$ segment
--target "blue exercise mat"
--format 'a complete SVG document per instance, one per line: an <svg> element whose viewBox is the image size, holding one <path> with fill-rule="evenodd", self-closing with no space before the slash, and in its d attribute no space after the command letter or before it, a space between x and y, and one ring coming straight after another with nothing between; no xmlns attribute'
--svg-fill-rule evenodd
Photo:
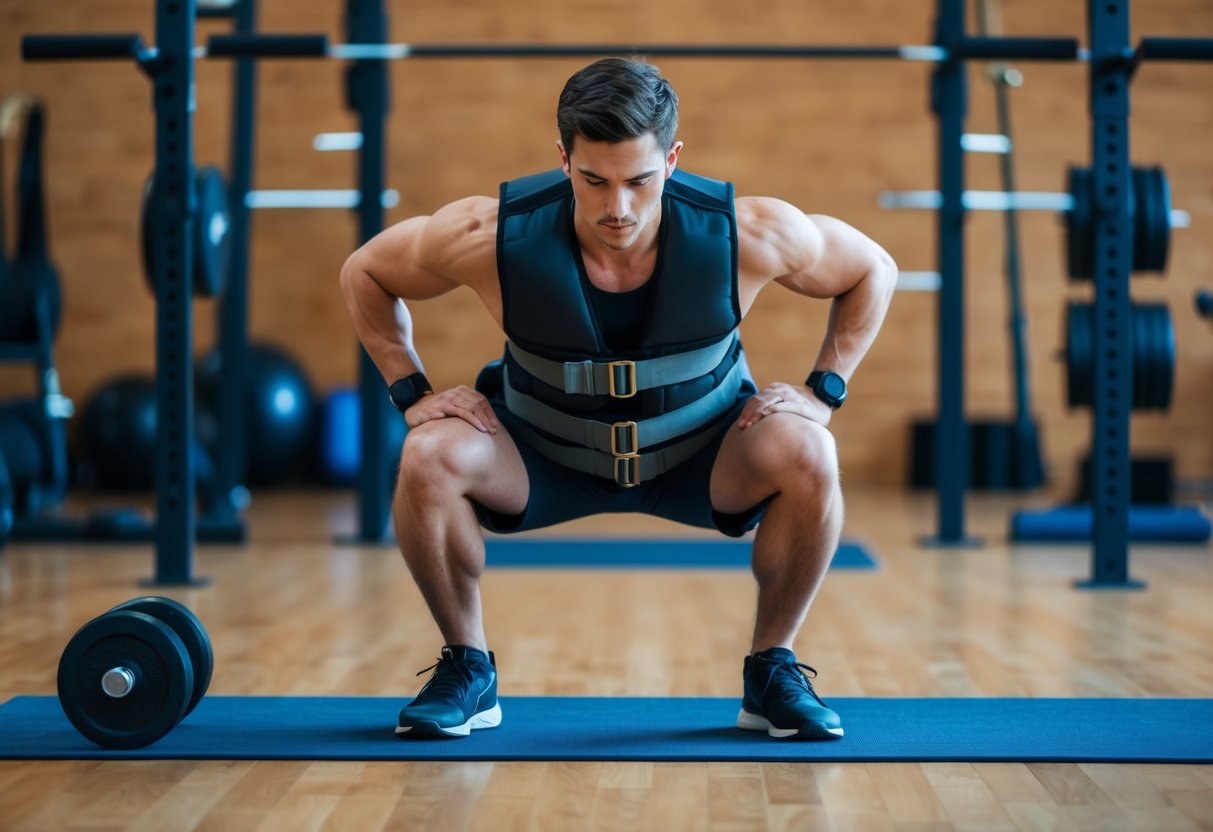
<svg viewBox="0 0 1213 832"><path fill-rule="evenodd" d="M487 567L516 568L715 568L749 569L752 543L748 540L642 539L571 539L490 537L486 542L486 563ZM877 562L860 543L843 541L838 548L830 568L871 570L877 568Z"/></svg>
<svg viewBox="0 0 1213 832"><path fill-rule="evenodd" d="M740 700L733 698L678 698L502 697L503 725L459 739L405 740L393 735L397 711L407 698L208 697L164 739L145 749L119 752L100 749L72 729L54 697L18 697L0 706L0 759L502 760L631 761L896 761L1213 763L1213 699L1115 699L841 698L827 700L843 717L846 737L824 742L779 741L734 727Z"/></svg>
<svg viewBox="0 0 1213 832"><path fill-rule="evenodd" d="M1128 539L1132 542L1195 544L1207 542L1213 533L1213 523L1195 506L1130 506L1128 521ZM1023 511L1013 514L1011 519L1010 538L1014 542L1033 543L1074 543L1089 542L1092 538L1093 521L1091 507L1087 505L1074 505L1039 511Z"/></svg>

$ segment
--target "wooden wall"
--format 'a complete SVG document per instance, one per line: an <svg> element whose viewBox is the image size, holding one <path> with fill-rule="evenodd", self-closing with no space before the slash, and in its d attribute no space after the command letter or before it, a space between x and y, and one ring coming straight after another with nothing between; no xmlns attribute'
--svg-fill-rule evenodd
<svg viewBox="0 0 1213 832"><path fill-rule="evenodd" d="M738 193L778 195L811 212L837 215L880 241L906 271L934 268L933 218L926 212L886 213L875 206L880 190L933 188L935 167L925 65L892 62L850 62L665 60L658 62L681 94L685 168L736 182ZM47 177L54 257L61 271L67 306L56 349L65 391L80 402L109 375L152 368L153 306L140 269L136 217L153 153L149 84L131 66L115 63L28 65L18 58L23 33L137 31L152 39L149 0L0 0L0 96L27 90L48 101ZM720 0L594 3L578 0L399 0L390 4L394 41L432 42L924 43L929 39L933 4L924 0L859 0L846 4L772 0L758 5ZM527 61L396 62L391 71L390 184L403 194L392 223L470 193L494 194L499 181L556 164L554 104L561 85L582 61L547 59ZM1134 296L1170 301L1179 342L1176 402L1169 414L1134 418L1135 451L1176 453L1183 478L1213 476L1213 327L1192 312L1193 291L1213 283L1213 67L1162 64L1143 67L1135 83L1132 146L1136 162L1166 165L1177 205L1192 212L1192 229L1175 233L1169 274L1134 280ZM338 211L268 211L255 214L251 321L255 336L280 342L297 356L321 391L354 382L357 355L335 277L357 240L353 215ZM903 481L909 421L934 409L935 296L900 293L881 337L853 382L852 400L834 422L847 479L881 484ZM280 61L261 65L256 186L262 188L346 188L355 181L352 156L311 150L315 133L353 129L354 119L344 108L342 64ZM1087 413L1066 411L1059 351L1065 301L1088 293L1065 282L1061 228L1055 214L1021 218L1033 391L1049 463L1059 482L1069 482L1090 433ZM1067 164L1089 158L1084 67L1024 64L1025 85L1013 95L1019 185L1024 190L1059 190ZM978 213L968 221L968 400L973 416L1006 417L1012 406L1001 218ZM481 363L499 353L503 339L469 293L462 290L415 307L420 348L432 379L441 385L470 381ZM819 344L826 306L786 295L776 287L760 299L742 331L759 381L803 379ZM231 66L213 61L198 67L197 158L222 165L226 158ZM1002 11L1007 34L1083 35L1085 3L1007 0ZM1213 7L1205 0L1154 0L1134 4L1134 34L1213 34ZM262 0L262 27L268 31L327 31L340 43L343 4L333 0ZM993 96L982 66L973 66L970 130L994 131ZM996 158L978 156L968 163L972 188L998 188ZM0 396L32 389L27 373L0 367ZM197 303L198 348L211 343L213 306ZM227 28L223 21L200 21L199 36Z"/></svg>

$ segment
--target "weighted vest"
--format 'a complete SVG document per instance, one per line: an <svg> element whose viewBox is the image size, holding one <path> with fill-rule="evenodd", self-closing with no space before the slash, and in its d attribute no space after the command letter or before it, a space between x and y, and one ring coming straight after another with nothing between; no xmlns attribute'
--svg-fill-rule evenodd
<svg viewBox="0 0 1213 832"><path fill-rule="evenodd" d="M526 423L522 438L555 462L631 486L665 472L703 449L740 396L754 392L736 331L741 319L737 280L737 240L732 185L677 171L665 183L657 260L639 344L612 353L606 346L590 296L590 286L573 226L573 192L568 178L558 169L501 184L497 231L497 258L507 344L504 359L504 397L507 408Z"/></svg>

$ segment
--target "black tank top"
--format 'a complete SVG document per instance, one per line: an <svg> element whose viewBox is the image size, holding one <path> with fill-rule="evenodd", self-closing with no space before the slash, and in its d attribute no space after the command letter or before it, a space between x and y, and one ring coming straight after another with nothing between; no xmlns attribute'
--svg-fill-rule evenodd
<svg viewBox="0 0 1213 832"><path fill-rule="evenodd" d="M653 276L643 284L634 290L622 292L609 292L601 289L588 281L591 304L597 316L606 346L613 351L628 351L637 349L641 343L653 284L657 281Z"/></svg>

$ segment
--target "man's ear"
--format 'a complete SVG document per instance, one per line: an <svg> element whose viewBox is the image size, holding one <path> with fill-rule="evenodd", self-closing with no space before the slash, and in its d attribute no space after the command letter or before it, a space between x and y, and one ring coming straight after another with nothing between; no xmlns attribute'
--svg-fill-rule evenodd
<svg viewBox="0 0 1213 832"><path fill-rule="evenodd" d="M677 140L671 148L666 159L666 178L670 177L676 168L679 156L683 147L683 142Z"/></svg>
<svg viewBox="0 0 1213 832"><path fill-rule="evenodd" d="M561 161L561 166L566 176L571 176L571 171L569 159L569 155L561 140L556 140L556 146L559 152Z"/></svg>

